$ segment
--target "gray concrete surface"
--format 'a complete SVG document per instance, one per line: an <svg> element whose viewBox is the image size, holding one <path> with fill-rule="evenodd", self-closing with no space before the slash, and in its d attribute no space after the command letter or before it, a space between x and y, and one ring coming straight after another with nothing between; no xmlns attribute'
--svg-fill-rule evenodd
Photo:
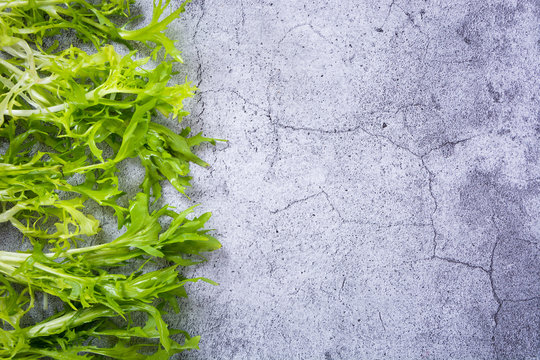
<svg viewBox="0 0 540 360"><path fill-rule="evenodd" d="M199 95L189 107L193 114L185 121L210 135L230 139L229 144L199 150L212 165L211 170L196 169L192 199L215 213L212 224L225 247L192 272L218 280L220 287L193 285L179 326L202 336L201 349L182 358L194 359L540 359L540 1L451 0L375 1L194 0L176 29L185 58L187 75L200 85Z"/></svg>
<svg viewBox="0 0 540 360"><path fill-rule="evenodd" d="M186 107L193 113L184 122L212 136L229 139L229 143L199 149L199 154L213 165L210 169L195 168L190 200L179 196L173 188L165 187L164 199L182 208L196 202L202 204L198 211L213 211L212 226L225 247L185 274L214 278L220 285L191 284L180 317L172 319L179 327L202 336L200 351L183 354L180 359L540 359L540 2L536 0L402 0L314 1L194 0L171 32L184 52L185 65L177 69L197 84L201 91ZM142 175L129 166L124 186L136 185ZM143 14L151 12L151 0L139 0ZM115 223L103 223L105 231L114 232Z"/></svg>

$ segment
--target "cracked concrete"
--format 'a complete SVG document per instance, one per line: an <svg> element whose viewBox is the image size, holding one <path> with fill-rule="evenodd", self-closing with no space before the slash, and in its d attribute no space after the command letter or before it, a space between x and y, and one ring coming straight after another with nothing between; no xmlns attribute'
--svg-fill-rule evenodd
<svg viewBox="0 0 540 360"><path fill-rule="evenodd" d="M183 354L181 359L540 359L540 6L537 0L459 0L313 1L193 0L171 34L178 39L186 65L177 68L201 89L187 107L193 113L184 121L194 129L230 142L199 149L199 154L213 166L209 169L193 168L194 184L187 200L170 187L164 187L163 198L181 208L201 202L200 211L213 210L211 224L225 248L209 256L209 262L187 271L187 276L206 276L220 283L217 287L198 284L190 286L177 326L201 337L200 351ZM152 2L141 4L143 12L148 15Z"/></svg>
<svg viewBox="0 0 540 360"><path fill-rule="evenodd" d="M212 171L194 169L195 185L189 196L214 212L213 224L225 248L188 274L203 274L221 283L219 287L192 286L179 326L203 336L200 351L184 355L185 359L418 359L540 359L540 121L540 7L536 1L294 1L193 1L177 30L187 65L182 69L200 85L198 97L189 105L193 115L186 120L192 127L229 140L229 144L199 150L212 165ZM188 202L176 199L180 207Z"/></svg>

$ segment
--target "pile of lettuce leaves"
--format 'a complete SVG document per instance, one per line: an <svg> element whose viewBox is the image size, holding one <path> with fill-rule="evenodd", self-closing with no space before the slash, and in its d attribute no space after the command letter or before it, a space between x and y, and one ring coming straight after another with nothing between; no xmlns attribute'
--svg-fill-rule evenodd
<svg viewBox="0 0 540 360"><path fill-rule="evenodd" d="M167 181L183 195L190 183L190 165L208 166L192 151L198 144L216 142L199 134L191 135L188 127L178 133L161 124L164 118L180 120L188 113L183 109L183 100L192 97L196 88L188 82L174 85L174 65L182 60L173 40L166 35L167 26L185 10L186 2L174 5L168 0L154 0L152 18L135 27L128 0L0 0L0 224L20 233L22 251L0 251L0 359L167 359L181 351L198 348L199 338L170 327L166 320L170 312L179 312L179 298L186 296L185 284L209 279L182 277L180 269L205 261L203 253L218 249L220 244L204 227L211 213L193 216L193 207L179 213L167 205L161 206L162 181ZM140 165L144 178L136 195L129 196L119 187L119 177L125 176L120 165L128 159ZM98 212L117 221L120 236L106 241L93 241L101 230ZM31 311L46 306L53 296L64 308L50 317L36 320ZM142 49L149 57L143 57L133 49Z"/></svg>

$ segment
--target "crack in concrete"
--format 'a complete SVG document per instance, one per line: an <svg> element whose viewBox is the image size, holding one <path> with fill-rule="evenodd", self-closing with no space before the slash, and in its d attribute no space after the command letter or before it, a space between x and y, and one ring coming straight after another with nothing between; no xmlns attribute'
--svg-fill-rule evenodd
<svg viewBox="0 0 540 360"><path fill-rule="evenodd" d="M199 32L202 19L205 15L206 12L205 7L205 0L201 0L200 4L201 14L198 19L196 24L192 39L197 57L197 65L195 79L198 87L203 83L203 76L204 70L202 64L202 59L196 38ZM197 115L199 118L205 111L205 103L203 93L199 91L199 97L196 103L201 106L201 111Z"/></svg>
<svg viewBox="0 0 540 360"><path fill-rule="evenodd" d="M199 92L202 93L215 93L228 92L234 94L246 104L250 105L257 109L262 111L267 114L269 113L268 109L265 108L257 103L251 101L247 99L239 93L237 89L231 88L220 88L218 89L209 89Z"/></svg>
<svg viewBox="0 0 540 360"><path fill-rule="evenodd" d="M270 112L266 115L269 120L271 125L272 125L272 131L274 138L275 144L275 148L274 153L270 161L269 168L271 170L272 170L278 158L280 150L280 137L277 129L278 125L277 119L274 119L270 113Z"/></svg>
<svg viewBox="0 0 540 360"><path fill-rule="evenodd" d="M378 32L383 32L384 30L384 26L385 26L388 19L391 13L392 9L395 4L395 0L392 0L392 1L389 6L388 11L382 24L380 27L374 29Z"/></svg>
<svg viewBox="0 0 540 360"><path fill-rule="evenodd" d="M378 313L379 320L381 324L384 331L386 332L386 328L382 318L381 313L379 310Z"/></svg>
<svg viewBox="0 0 540 360"><path fill-rule="evenodd" d="M341 294L343 290L346 280L346 277L344 277L338 294L338 299L341 300L342 300L341 298Z"/></svg>
<svg viewBox="0 0 540 360"><path fill-rule="evenodd" d="M498 306L493 316L494 325L492 332L492 337L493 345L495 353L497 360L499 356L495 337L497 328L499 323L498 321L498 317L503 305L503 301L498 295L495 287L493 274L494 270L494 260L495 252L500 240L500 234L501 232L497 224L496 219L494 213L491 218L491 219L495 228L497 232L496 240L492 249L490 260L489 277L491 287L494 300L497 302Z"/></svg>
<svg viewBox="0 0 540 360"><path fill-rule="evenodd" d="M438 256L439 255L434 255L429 259L435 259L447 262L449 263L462 265L472 269L478 269L486 273L487 274L489 274L489 270L484 268L484 267L478 265L474 265L467 262L462 261L451 258Z"/></svg>
<svg viewBox="0 0 540 360"><path fill-rule="evenodd" d="M418 153L403 145L398 143L389 137L381 134L374 133L368 130L363 126L359 124L351 127L339 129L339 128L329 130L313 127L299 127L291 125L285 125L277 122L278 127L294 131L304 131L325 134L335 134L352 133L360 131L370 136L383 139L390 143L396 147L405 151L420 159L428 155L432 152L448 146L454 146L472 140L480 135L471 136L466 138L454 140L449 140L430 149L429 149L423 153ZM366 115L372 115L382 113L388 113L388 111L373 111L363 114ZM400 107L396 112L396 113L400 111L405 107ZM414 104L418 106L422 104ZM408 106L414 106L413 104Z"/></svg>
<svg viewBox="0 0 540 360"><path fill-rule="evenodd" d="M421 35L426 35L423 31L419 24L417 24L413 16L410 12L405 10L401 5L397 4L395 0L393 0L390 4L386 15L381 26L374 29L378 32L384 32L384 28L386 25L387 21L391 14L392 10L394 6L400 9L406 17L414 29L418 31ZM422 19L424 14L421 12L420 14Z"/></svg>
<svg viewBox="0 0 540 360"><path fill-rule="evenodd" d="M452 146L452 147L457 145L468 141L478 137L480 135L475 135L469 137L452 141L447 141L438 146L435 147L427 151L423 156L428 156L431 152L436 151L448 146Z"/></svg>
<svg viewBox="0 0 540 360"><path fill-rule="evenodd" d="M332 134L345 133L354 132L358 131L361 127L362 126L357 126L349 128L343 129L337 129L327 130L315 128L303 127L296 127L291 125L287 125L279 124L278 122L277 126L284 129L289 129L295 131L308 131L319 133L328 134Z"/></svg>
<svg viewBox="0 0 540 360"><path fill-rule="evenodd" d="M304 202L317 196L322 194L322 190L321 192L316 193L308 196L304 198L292 201L283 208L275 210L271 210L270 213L272 214L276 214L284 211L288 209L292 206L298 203Z"/></svg>
<svg viewBox="0 0 540 360"><path fill-rule="evenodd" d="M339 50L341 50L336 44L329 39L317 29L310 23L307 24L312 31L322 39L330 45L334 47Z"/></svg>
<svg viewBox="0 0 540 360"><path fill-rule="evenodd" d="M273 80L277 75L274 70L270 75L267 83L266 90L266 96L267 104L266 115L270 122L271 126L275 144L275 148L274 153L270 161L269 168L266 177L267 179L269 175L273 170L274 166L278 158L280 150L280 136L278 130L279 121L273 113L271 97L271 92L270 90Z"/></svg>
<svg viewBox="0 0 540 360"><path fill-rule="evenodd" d="M241 20L237 23L235 25L235 31L236 43L239 47L240 43L240 29L244 27L245 25L245 16L246 18L244 7L244 1L242 0L240 0L240 6L241 12L240 10Z"/></svg>
<svg viewBox="0 0 540 360"><path fill-rule="evenodd" d="M439 205L434 193L433 187L433 183L435 175L427 166L425 162L425 158L426 154L420 157L421 164L423 168L428 174L428 190L431 198L433 202L433 210L429 216L430 223L433 230L433 235L432 242L433 248L432 257L435 259L437 250L437 241L438 233L435 224L435 215L438 209Z"/></svg>
<svg viewBox="0 0 540 360"><path fill-rule="evenodd" d="M336 213L342 224L355 224L365 226L374 226L381 229L387 228L398 227L429 227L432 225L428 223L402 222L400 222L383 224L375 222L367 222L355 220L349 220L343 217L339 210L335 206L330 198L330 195L326 191L321 189L321 190L315 193L300 199L294 200L289 203L284 207L276 210L270 210L270 214L276 214L284 211L289 209L293 205L307 201L321 195L324 195L332 211Z"/></svg>
<svg viewBox="0 0 540 360"><path fill-rule="evenodd" d="M280 46L287 37L290 34L295 30L300 28L303 27L307 27L315 34L325 42L339 50L341 50L336 44L329 39L317 29L310 23L302 23L293 26L287 30L283 36L277 43L277 47L279 48Z"/></svg>
<svg viewBox="0 0 540 360"><path fill-rule="evenodd" d="M201 14L197 21L196 25L195 26L195 30L192 39L193 40L195 40L196 37L200 28L200 24L206 12L205 5L205 0L201 0L200 3ZM197 43L194 41L195 44Z"/></svg>
<svg viewBox="0 0 540 360"><path fill-rule="evenodd" d="M302 23L293 26L287 30L283 36L277 43L277 47L279 47L281 44L290 33L296 29L301 27L309 25L309 23Z"/></svg>

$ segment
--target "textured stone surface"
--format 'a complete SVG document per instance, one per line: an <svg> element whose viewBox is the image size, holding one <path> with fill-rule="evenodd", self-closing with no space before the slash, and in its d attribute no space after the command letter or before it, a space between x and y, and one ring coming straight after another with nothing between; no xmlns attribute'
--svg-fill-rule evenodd
<svg viewBox="0 0 540 360"><path fill-rule="evenodd" d="M187 122L211 135L230 139L229 144L200 150L213 166L211 170L194 169L195 185L189 196L214 212L213 225L225 247L192 273L209 276L220 283L220 287L193 285L180 326L203 336L200 351L183 356L187 359L363 359L391 358L412 359L531 359L540 358L540 40L540 3L536 1L400 1L248 1L194 1L176 29L184 52L187 75L201 87Z"/></svg>
<svg viewBox="0 0 540 360"><path fill-rule="evenodd" d="M193 203L202 203L200 211L213 210L211 224L225 247L209 257L209 261L186 274L207 276L221 284L217 287L202 284L190 285L178 326L202 337L200 351L182 355L186 359L540 359L540 3L536 0L344 0L320 1L296 0L193 0L182 19L172 31L184 53L185 65L177 69L200 87L199 95L186 106L192 113L185 122L196 129L230 142L198 151L212 165L211 170L196 168L189 201L168 186L163 192L166 200L182 208ZM134 185L141 174L132 172L124 181ZM140 0L142 13L149 14L151 2Z"/></svg>

